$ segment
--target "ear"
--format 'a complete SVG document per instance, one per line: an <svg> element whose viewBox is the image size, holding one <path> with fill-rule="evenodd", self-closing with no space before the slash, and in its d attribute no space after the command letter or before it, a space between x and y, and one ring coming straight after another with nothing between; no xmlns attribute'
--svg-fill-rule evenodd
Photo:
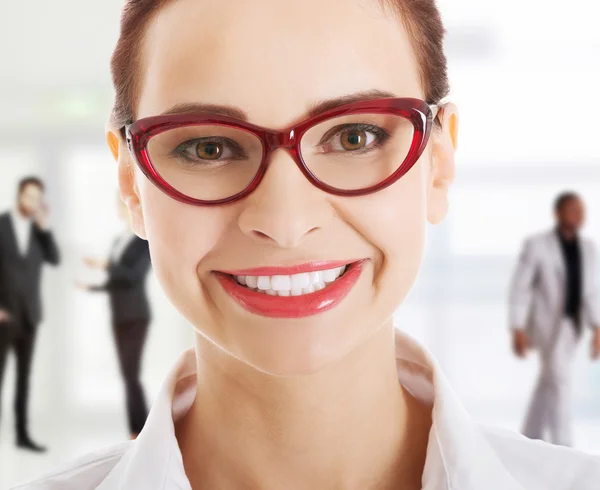
<svg viewBox="0 0 600 490"><path fill-rule="evenodd" d="M449 189L455 178L455 153L457 148L458 126L458 110L454 104L448 103L441 110L438 116L442 127L433 127L432 134L431 168L428 181L427 198L427 219L432 224L437 224L443 221L448 211L449 206L448 197Z"/></svg>
<svg viewBox="0 0 600 490"><path fill-rule="evenodd" d="M106 132L106 137L107 143L112 154L118 164L118 181L120 196L127 207L129 211L130 221L130 225L134 233L143 239L146 239L146 234L143 213L139 191L136 181L136 176L135 167L128 149L120 134L120 131L108 126Z"/></svg>
<svg viewBox="0 0 600 490"><path fill-rule="evenodd" d="M107 127L106 134L106 140L112 155L116 162L119 158L119 153L120 137L111 129Z"/></svg>

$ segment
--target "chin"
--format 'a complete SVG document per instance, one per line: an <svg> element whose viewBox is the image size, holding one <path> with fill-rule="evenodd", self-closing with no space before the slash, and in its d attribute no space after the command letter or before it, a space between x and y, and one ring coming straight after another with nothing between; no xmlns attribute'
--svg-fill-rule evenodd
<svg viewBox="0 0 600 490"><path fill-rule="evenodd" d="M269 375L287 377L307 376L324 370L343 359L369 337L370 333L366 328L366 322L356 322L357 315L344 315L345 319L331 313L323 314L320 318L304 319L300 321L273 321L256 324L242 323L243 329L227 332L226 338L231 339L232 343L221 347L243 363ZM350 322L348 318L355 318Z"/></svg>
<svg viewBox="0 0 600 490"><path fill-rule="evenodd" d="M260 372L275 377L303 377L312 375L320 372L335 364L345 357L352 349L342 350L338 348L334 348L327 353L317 354L309 352L302 352L288 353L284 352L276 353L271 353L267 358L262 354L250 353L239 360Z"/></svg>

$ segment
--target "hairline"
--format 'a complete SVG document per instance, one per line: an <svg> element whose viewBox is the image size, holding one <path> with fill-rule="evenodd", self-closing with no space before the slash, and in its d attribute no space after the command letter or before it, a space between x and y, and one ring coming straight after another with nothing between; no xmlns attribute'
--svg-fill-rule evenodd
<svg viewBox="0 0 600 490"><path fill-rule="evenodd" d="M114 126L120 127L135 120L139 111L139 106L143 82L142 74L147 66L146 62L147 45L150 34L157 17L163 9L176 0L161 0L160 5L154 9L146 18L144 23L139 26L141 34L133 40L132 52L133 56L132 71L129 85L127 89L127 115L115 113L114 106L110 116L110 121ZM390 11L406 30L407 35L411 48L411 53L416 65L420 84L425 94L425 98L429 98L426 68L418 53L418 41L419 31L413 27L414 22L409 16L404 14L402 6L392 0L374 0L385 14ZM426 100L427 103L438 103L440 100ZM407 0L399 0L403 2Z"/></svg>

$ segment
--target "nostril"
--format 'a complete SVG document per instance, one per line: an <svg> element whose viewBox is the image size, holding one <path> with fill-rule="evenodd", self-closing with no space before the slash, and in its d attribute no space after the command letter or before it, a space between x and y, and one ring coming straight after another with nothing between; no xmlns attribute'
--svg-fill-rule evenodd
<svg viewBox="0 0 600 490"><path fill-rule="evenodd" d="M269 236L269 235L263 232L256 230L255 230L252 232L254 236L260 239L274 240Z"/></svg>

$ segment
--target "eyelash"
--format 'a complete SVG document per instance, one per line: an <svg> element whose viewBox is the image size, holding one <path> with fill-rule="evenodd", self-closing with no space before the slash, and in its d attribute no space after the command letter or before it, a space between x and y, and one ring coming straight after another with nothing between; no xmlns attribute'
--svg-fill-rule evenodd
<svg viewBox="0 0 600 490"><path fill-rule="evenodd" d="M209 137L205 138L199 138L188 140L180 144L173 150L173 154L178 157L181 157L191 162L194 161L186 155L185 151L201 143L214 143L221 144L224 146L237 153L231 160L236 160L245 158L246 156L242 148L234 141L228 138L222 137ZM213 163L219 162L219 160L215 160Z"/></svg>
<svg viewBox="0 0 600 490"><path fill-rule="evenodd" d="M356 151L365 154L380 147L389 137L389 133L382 128L381 127L366 123L350 123L348 124L340 125L329 130L319 143L319 146L330 142L333 137L339 136L342 132L350 130L361 131L368 132L374 134L378 141L372 146L366 149L356 150Z"/></svg>

